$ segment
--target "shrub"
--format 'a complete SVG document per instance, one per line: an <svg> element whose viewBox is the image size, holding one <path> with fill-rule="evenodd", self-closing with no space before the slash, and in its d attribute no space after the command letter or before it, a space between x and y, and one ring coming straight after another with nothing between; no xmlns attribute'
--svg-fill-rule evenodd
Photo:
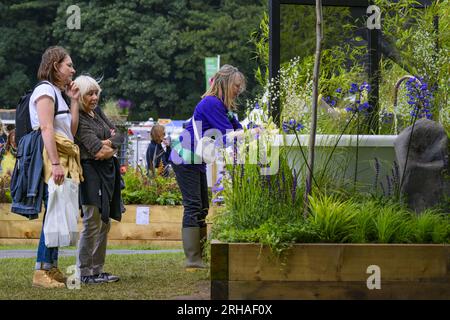
<svg viewBox="0 0 450 320"><path fill-rule="evenodd" d="M137 169L130 168L123 176L125 188L122 192L123 201L126 204L163 205L178 205L182 204L182 197L175 178L170 177L166 178L158 176L154 178L150 178L143 173L140 169L136 170Z"/></svg>

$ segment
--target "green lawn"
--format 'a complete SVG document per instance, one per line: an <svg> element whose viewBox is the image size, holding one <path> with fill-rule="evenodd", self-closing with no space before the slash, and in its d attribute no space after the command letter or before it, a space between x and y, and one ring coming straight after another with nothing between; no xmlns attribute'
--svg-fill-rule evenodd
<svg viewBox="0 0 450 320"><path fill-rule="evenodd" d="M181 245L177 246L175 245L171 247L165 247L154 245L149 244L147 245L144 244L140 245L108 245L107 249L110 250L170 250L174 249L178 250L183 249ZM27 244L22 245L0 245L0 250L37 250L37 245ZM70 247L66 247L60 249L64 250L76 250L75 246Z"/></svg>
<svg viewBox="0 0 450 320"><path fill-rule="evenodd" d="M181 296L194 296L208 285L208 271L186 272L183 267L184 259L184 253L174 254L140 255L109 255L106 260L105 271L121 276L120 282L98 285L82 285L80 290L58 289L41 289L32 287L32 278L35 259L0 259L0 300L11 299L65 300L69 299L74 300L126 300L130 299L139 300L165 300L174 299ZM65 272L67 267L75 264L75 257L66 257L59 260L61 270Z"/></svg>

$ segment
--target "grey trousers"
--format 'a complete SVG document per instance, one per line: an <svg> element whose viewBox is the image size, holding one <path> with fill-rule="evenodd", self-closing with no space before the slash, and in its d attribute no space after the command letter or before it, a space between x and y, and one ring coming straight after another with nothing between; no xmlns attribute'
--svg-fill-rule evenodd
<svg viewBox="0 0 450 320"><path fill-rule="evenodd" d="M107 238L111 225L111 220L107 225L102 221L98 208L94 206L83 206L83 230L80 235L77 253L77 268L78 266L80 276L86 276L102 274L106 256Z"/></svg>

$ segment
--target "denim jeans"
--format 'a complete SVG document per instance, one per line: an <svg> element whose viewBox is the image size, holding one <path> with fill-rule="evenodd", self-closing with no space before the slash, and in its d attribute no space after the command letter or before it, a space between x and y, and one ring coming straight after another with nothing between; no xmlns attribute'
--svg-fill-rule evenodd
<svg viewBox="0 0 450 320"><path fill-rule="evenodd" d="M48 270L53 267L57 267L58 257L58 248L49 248L45 246L45 238L43 228L42 229L40 239L37 252L37 260L35 268L37 270ZM44 183L44 193L43 198L45 210L44 214L43 223L44 224L47 209L48 195L48 185Z"/></svg>
<svg viewBox="0 0 450 320"><path fill-rule="evenodd" d="M173 168L176 175L176 179L182 194L184 210L183 221L183 228L196 227L206 227L206 222L205 220L208 213L209 205L209 201L207 179L206 173L200 171L191 165L178 165L172 164Z"/></svg>

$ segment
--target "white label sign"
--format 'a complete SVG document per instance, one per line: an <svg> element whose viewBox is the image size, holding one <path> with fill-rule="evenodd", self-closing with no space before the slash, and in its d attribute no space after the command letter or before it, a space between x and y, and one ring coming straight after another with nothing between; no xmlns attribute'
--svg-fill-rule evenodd
<svg viewBox="0 0 450 320"><path fill-rule="evenodd" d="M137 207L136 210L136 224L139 225L149 225L150 221L150 216L149 207Z"/></svg>

